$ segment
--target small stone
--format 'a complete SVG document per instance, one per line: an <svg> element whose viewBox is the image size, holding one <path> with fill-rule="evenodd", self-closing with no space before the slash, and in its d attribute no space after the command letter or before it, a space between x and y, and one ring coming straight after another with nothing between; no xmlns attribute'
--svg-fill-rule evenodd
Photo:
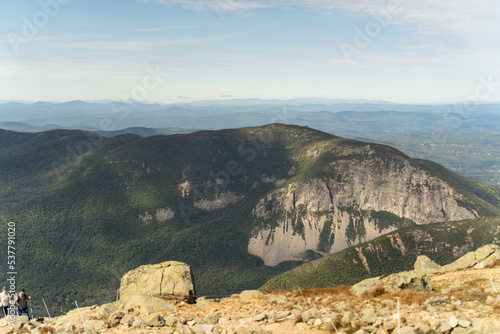
<svg viewBox="0 0 500 334"><path fill-rule="evenodd" d="M289 300L283 295L266 295L266 297L269 296L271 297L268 297L270 302L274 304L281 305L287 302Z"/></svg>
<svg viewBox="0 0 500 334"><path fill-rule="evenodd" d="M356 316L351 312L344 312L342 317L341 322L346 325L350 324L352 322L356 319Z"/></svg>
<svg viewBox="0 0 500 334"><path fill-rule="evenodd" d="M375 309L373 308L366 310L361 320L364 322L370 323L370 324L374 323L377 319L377 318L381 317L381 314Z"/></svg>
<svg viewBox="0 0 500 334"><path fill-rule="evenodd" d="M168 316L163 319L165 323L165 326L169 327L173 327L178 323L178 319L176 317L172 316Z"/></svg>
<svg viewBox="0 0 500 334"><path fill-rule="evenodd" d="M204 324L198 324L200 325L196 325L195 329L195 333L212 333L214 329L215 326L214 325Z"/></svg>
<svg viewBox="0 0 500 334"><path fill-rule="evenodd" d="M472 323L468 320L464 319L460 319L458 322L458 326L465 328L466 328L470 327Z"/></svg>
<svg viewBox="0 0 500 334"><path fill-rule="evenodd" d="M417 334L417 333L416 329L410 326L406 326L401 328L399 333L402 334Z"/></svg>
<svg viewBox="0 0 500 334"><path fill-rule="evenodd" d="M145 324L150 327L162 327L164 324L164 322L162 318L159 314L155 313L151 314L150 314L143 318Z"/></svg>
<svg viewBox="0 0 500 334"><path fill-rule="evenodd" d="M141 326L144 322L144 320L140 319L136 319L133 321L131 326L135 328L140 328Z"/></svg>
<svg viewBox="0 0 500 334"><path fill-rule="evenodd" d="M267 315L266 313L263 313L259 314L251 318L251 320L257 322L262 321L266 319L267 319Z"/></svg>
<svg viewBox="0 0 500 334"><path fill-rule="evenodd" d="M445 323L443 324L437 329L437 333L448 333L453 329L450 325L449 323Z"/></svg>
<svg viewBox="0 0 500 334"><path fill-rule="evenodd" d="M396 326L392 320L386 319L383 324L383 329L389 332L394 330Z"/></svg>
<svg viewBox="0 0 500 334"><path fill-rule="evenodd" d="M268 323L271 324L275 323L277 319L276 313L275 311L271 311L268 315Z"/></svg>
<svg viewBox="0 0 500 334"><path fill-rule="evenodd" d="M193 320L193 317L191 315L187 314L184 315L179 319L181 323L181 324L185 324L189 321Z"/></svg>
<svg viewBox="0 0 500 334"><path fill-rule="evenodd" d="M436 319L432 319L429 324L432 329L437 329L440 325L440 321Z"/></svg>
<svg viewBox="0 0 500 334"><path fill-rule="evenodd" d="M205 319L205 321L207 324L216 325L219 321L220 317L221 317L219 313L211 313L213 314L209 314Z"/></svg>
<svg viewBox="0 0 500 334"><path fill-rule="evenodd" d="M381 327L383 324L383 320L382 318L378 318L373 324L374 327Z"/></svg>
<svg viewBox="0 0 500 334"><path fill-rule="evenodd" d="M129 325L133 322L135 318L134 316L129 314L126 314L121 318L120 323L125 325Z"/></svg>
<svg viewBox="0 0 500 334"><path fill-rule="evenodd" d="M194 333L192 329L190 327L186 326L182 326L182 333L187 334L192 334Z"/></svg>
<svg viewBox="0 0 500 334"><path fill-rule="evenodd" d="M430 326L424 324L420 324L416 326L416 329L417 333L431 333L435 332L430 328Z"/></svg>
<svg viewBox="0 0 500 334"><path fill-rule="evenodd" d="M283 311L285 312L276 313L276 318L279 322L279 320L287 317L291 315L291 312L289 311Z"/></svg>
<svg viewBox="0 0 500 334"><path fill-rule="evenodd" d="M452 316L449 320L449 325L453 328L457 327L458 323L458 319L454 316Z"/></svg>
<svg viewBox="0 0 500 334"><path fill-rule="evenodd" d="M314 310L308 310L304 312L303 311L302 316L303 322L307 322L306 323L311 319L313 319L320 318L321 316L320 314L316 314L318 313Z"/></svg>
<svg viewBox="0 0 500 334"><path fill-rule="evenodd" d="M113 312L109 317L110 322L110 326L112 327L119 323L120 323L120 321L124 315L125 314L119 311L115 311L117 312Z"/></svg>

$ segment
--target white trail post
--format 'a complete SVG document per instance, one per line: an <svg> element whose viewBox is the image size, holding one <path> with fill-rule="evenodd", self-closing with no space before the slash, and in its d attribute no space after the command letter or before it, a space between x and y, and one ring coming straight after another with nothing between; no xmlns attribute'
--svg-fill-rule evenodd
<svg viewBox="0 0 500 334"><path fill-rule="evenodd" d="M80 317L83 325L84 330L85 328L85 324L80 310L76 301L75 300L75 304L79 312Z"/></svg>
<svg viewBox="0 0 500 334"><path fill-rule="evenodd" d="M308 308L307 303L303 294L300 287L298 288L301 295L304 303L305 305L306 311Z"/></svg>
<svg viewBox="0 0 500 334"><path fill-rule="evenodd" d="M43 302L49 317L50 318L51 318L48 308L44 300L44 298L42 298L42 300Z"/></svg>
<svg viewBox="0 0 500 334"><path fill-rule="evenodd" d="M334 323L333 324L333 320L330 320L330 322L337 334L338 333L339 333ZM324 314L327 314L327 312L325 308L323 307L325 306L322 306L322 310L326 313Z"/></svg>

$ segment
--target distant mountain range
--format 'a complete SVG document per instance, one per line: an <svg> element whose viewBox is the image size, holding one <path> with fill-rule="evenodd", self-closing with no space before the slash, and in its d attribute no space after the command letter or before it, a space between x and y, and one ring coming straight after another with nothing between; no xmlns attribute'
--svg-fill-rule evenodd
<svg viewBox="0 0 500 334"><path fill-rule="evenodd" d="M79 130L55 130L36 133L23 133L0 130L0 216L3 221L16 221L17 284L46 299L52 313L71 307L76 299L82 306L114 300L122 273L143 264L175 260L190 264L195 275L198 295L218 296L258 287L271 278L299 265L407 226L500 215L500 189L458 175L432 162L412 158L389 146L346 139L310 128L274 123L266 126L146 137L129 134L107 137ZM0 248L7 248L7 238L0 238ZM7 235L7 224L1 224L0 232ZM7 263L6 252L2 252L0 262Z"/></svg>
<svg viewBox="0 0 500 334"><path fill-rule="evenodd" d="M382 101L311 99L279 100L235 99L181 103L169 105L131 101L115 102L106 100L97 102L74 101L63 103L38 102L30 104L8 102L0 105L0 128L13 131L30 132L44 131L52 129L82 129L106 136L128 133L149 136L161 134L188 133L200 130L214 130L252 126L260 126L275 122L307 126L347 138L371 141L392 145L413 157L433 160L460 174L491 184L500 184L500 103L480 103L475 106L455 104L425 105L398 104Z"/></svg>
<svg viewBox="0 0 500 334"><path fill-rule="evenodd" d="M176 105L191 105L195 106L222 105L231 105L235 106L268 104L289 105L320 104L333 104L344 103L353 104L368 103L393 104L393 102L378 100L354 99L338 99L316 98L300 98L284 100L278 99L261 99L257 98L239 99L228 98L224 99L206 100L172 103L161 103L142 101L131 99L116 101L121 102L145 104ZM79 100L63 102L52 102L50 103L58 104L75 102L79 101L89 103L102 103L106 104L116 102L113 100L105 99L103 100L91 100L83 101ZM4 103L15 102L27 104L35 103L40 101L12 100L0 100L0 104Z"/></svg>
<svg viewBox="0 0 500 334"><path fill-rule="evenodd" d="M30 126L69 128L96 131L114 131L132 127L193 129L216 129L261 125L276 121L319 128L325 131L355 134L374 133L374 128L379 133L394 133L432 131L451 129L463 131L480 131L497 132L500 121L500 104L479 104L472 110L460 105L415 105L397 104L381 101L312 99L274 100L243 99L239 100L203 101L168 105L127 101L117 102L91 103L82 101L72 101L64 103L37 102L30 104L11 102L0 104L0 119L5 130L13 122L17 124L24 123Z"/></svg>

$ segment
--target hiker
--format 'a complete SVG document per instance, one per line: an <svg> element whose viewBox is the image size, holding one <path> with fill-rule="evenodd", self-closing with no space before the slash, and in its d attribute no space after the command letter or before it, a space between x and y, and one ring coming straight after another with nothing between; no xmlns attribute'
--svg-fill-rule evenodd
<svg viewBox="0 0 500 334"><path fill-rule="evenodd" d="M16 302L18 309L18 315L21 316L28 316L29 319L28 306L28 301L31 301L31 297L26 294L24 289L22 289L16 294L15 301Z"/></svg>
<svg viewBox="0 0 500 334"><path fill-rule="evenodd" d="M10 299L9 296L8 292L7 287L3 286L2 291L0 294L0 305L2 309L2 312L0 312L0 317L2 313L4 317L8 315L8 308Z"/></svg>

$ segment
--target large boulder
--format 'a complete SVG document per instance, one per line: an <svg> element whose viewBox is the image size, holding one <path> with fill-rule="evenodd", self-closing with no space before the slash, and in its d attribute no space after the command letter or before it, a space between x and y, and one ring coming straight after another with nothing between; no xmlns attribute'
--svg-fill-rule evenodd
<svg viewBox="0 0 500 334"><path fill-rule="evenodd" d="M443 268L438 264L433 261L428 257L425 255L420 255L419 257L418 255L416 262L414 263L414 267L415 271L422 272L422 273L431 274L440 272Z"/></svg>
<svg viewBox="0 0 500 334"><path fill-rule="evenodd" d="M140 296L150 296L167 299L185 300L193 304L196 298L194 277L190 268L187 264L175 261L162 262L164 263L141 266L126 273L121 279L120 292L120 300L125 300Z"/></svg>
<svg viewBox="0 0 500 334"><path fill-rule="evenodd" d="M428 274L461 270L469 268L484 268L495 263L496 261L500 261L500 247L494 244L490 244L481 247L473 252L469 252L452 263L442 266L439 265L426 256L424 255L418 256L413 268L417 271Z"/></svg>
<svg viewBox="0 0 500 334"><path fill-rule="evenodd" d="M370 278L362 281L352 287L352 291L359 296L372 293L381 292L399 291L405 289L420 291L432 291L432 287L428 278L425 273L419 272L414 270L412 271L402 272L390 275L386 277L380 277Z"/></svg>
<svg viewBox="0 0 500 334"><path fill-rule="evenodd" d="M500 251L500 247L496 245L490 244L478 248L475 252L470 252L448 265L442 266L442 272L447 272L465 269L484 264L489 262L489 260L494 260L490 262L492 262L498 258Z"/></svg>
<svg viewBox="0 0 500 334"><path fill-rule="evenodd" d="M493 265L496 263L500 263L500 248L486 258L482 260L478 261L478 262L475 266L474 264L474 268L479 269L485 268Z"/></svg>

